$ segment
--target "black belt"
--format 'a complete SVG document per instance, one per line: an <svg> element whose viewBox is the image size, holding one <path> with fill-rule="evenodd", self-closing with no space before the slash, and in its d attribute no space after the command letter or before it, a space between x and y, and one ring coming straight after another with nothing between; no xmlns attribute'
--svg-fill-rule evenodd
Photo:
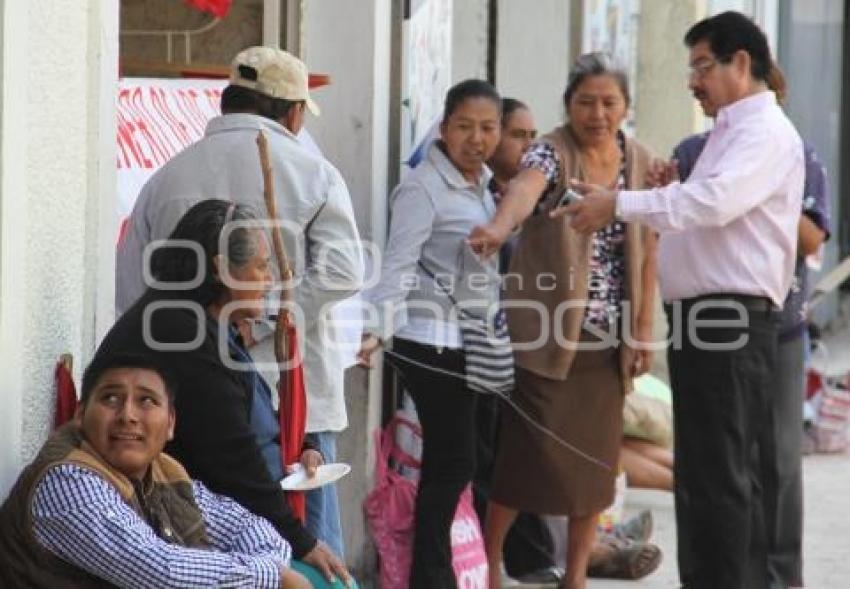
<svg viewBox="0 0 850 589"><path fill-rule="evenodd" d="M770 298L764 296L739 294L731 293L727 294L721 293L716 293L684 299L675 302L680 304L684 307L688 308L697 303L731 301L744 308L748 311L767 314L778 312L779 309ZM671 307L669 304L664 307Z"/></svg>

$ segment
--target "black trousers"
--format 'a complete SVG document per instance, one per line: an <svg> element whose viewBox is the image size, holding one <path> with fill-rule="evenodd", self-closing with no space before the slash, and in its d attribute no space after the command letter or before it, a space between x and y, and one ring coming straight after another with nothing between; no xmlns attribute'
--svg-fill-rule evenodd
<svg viewBox="0 0 850 589"><path fill-rule="evenodd" d="M423 448L421 474L416 501L414 543L410 583L411 589L453 589L457 587L451 561L450 530L461 493L472 480L475 469L476 430L475 423L476 395L467 389L464 380L431 371L395 358L394 363L399 368L404 384L415 403L423 434ZM393 342L393 352L423 364L460 374L464 373L463 351L437 348L397 338Z"/></svg>
<svg viewBox="0 0 850 589"><path fill-rule="evenodd" d="M506 570L509 575L517 577L536 571L554 566L554 545L549 529L542 517L536 514L519 513L505 539L503 555ZM477 400L476 415L477 440L476 447L476 470L473 488L473 494L476 511L481 522L485 521L486 509L490 494L490 484L496 452L498 447L499 429L501 422L501 411L510 409L504 407L500 398L488 395L480 395Z"/></svg>
<svg viewBox="0 0 850 589"><path fill-rule="evenodd" d="M741 309L718 308L717 303L699 310L702 300L692 299L666 308L673 342L668 349L675 425L675 492L680 576L684 586L690 589L763 589L768 587L767 542L772 535L764 513L775 513L775 494L764 494L764 488L775 488L776 447L772 434L771 381L776 362L778 316L761 305L740 313Z"/></svg>
<svg viewBox="0 0 850 589"><path fill-rule="evenodd" d="M789 340L780 340L778 346L777 364L771 389L772 395L773 431L767 433L775 440L777 452L774 463L770 465L776 482L776 487L766 487L766 493L774 510L766 515L772 535L768 537L768 571L771 588L803 587L802 541L803 537L803 490L802 469L804 364L804 338L800 336Z"/></svg>

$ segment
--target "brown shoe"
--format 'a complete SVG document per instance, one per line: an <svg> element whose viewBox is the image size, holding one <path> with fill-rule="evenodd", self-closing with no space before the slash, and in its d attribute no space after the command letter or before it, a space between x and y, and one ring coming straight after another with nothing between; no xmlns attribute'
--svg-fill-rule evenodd
<svg viewBox="0 0 850 589"><path fill-rule="evenodd" d="M659 547L650 543L640 542L609 536L603 536L598 541L607 547L605 556L597 559L588 566L587 577L600 578L625 579L633 580L642 578L654 572L660 564L662 559L662 553Z"/></svg>

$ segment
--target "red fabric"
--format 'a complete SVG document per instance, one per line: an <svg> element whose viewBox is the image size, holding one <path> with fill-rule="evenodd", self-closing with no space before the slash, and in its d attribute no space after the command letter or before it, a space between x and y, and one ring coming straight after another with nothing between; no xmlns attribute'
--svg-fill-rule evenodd
<svg viewBox="0 0 850 589"><path fill-rule="evenodd" d="M287 366L281 372L279 384L279 416L283 465L285 470L287 465L299 463L305 437L307 402L302 363L297 339L297 335L294 325L288 325L286 333L288 355ZM290 492L286 494L288 503L303 524L306 519L306 506L304 492Z"/></svg>
<svg viewBox="0 0 850 589"><path fill-rule="evenodd" d="M187 5L198 10L210 13L219 18L224 18L227 14L231 6L232 0L185 0Z"/></svg>
<svg viewBox="0 0 850 589"><path fill-rule="evenodd" d="M72 376L66 366L61 361L58 362L55 370L56 404L56 408L54 426L58 427L62 425L73 418L78 403L76 391Z"/></svg>
<svg viewBox="0 0 850 589"><path fill-rule="evenodd" d="M806 385L805 398L808 400L815 396L824 386L822 375L817 371L810 369L807 372Z"/></svg>

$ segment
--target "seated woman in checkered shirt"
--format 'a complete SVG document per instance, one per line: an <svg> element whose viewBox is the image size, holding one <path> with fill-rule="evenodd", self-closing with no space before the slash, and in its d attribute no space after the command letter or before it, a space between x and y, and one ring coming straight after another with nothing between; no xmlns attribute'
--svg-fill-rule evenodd
<svg viewBox="0 0 850 589"><path fill-rule="evenodd" d="M173 387L167 374L157 369L147 356L106 355L97 358L83 376L82 401L74 420L53 433L32 463L25 469L0 510L0 586L50 588L128 587L137 588L240 587L305 589L311 585L290 567L291 548L269 522L249 512L231 499L212 493L200 482L191 480L181 465L162 451L174 431Z"/></svg>

